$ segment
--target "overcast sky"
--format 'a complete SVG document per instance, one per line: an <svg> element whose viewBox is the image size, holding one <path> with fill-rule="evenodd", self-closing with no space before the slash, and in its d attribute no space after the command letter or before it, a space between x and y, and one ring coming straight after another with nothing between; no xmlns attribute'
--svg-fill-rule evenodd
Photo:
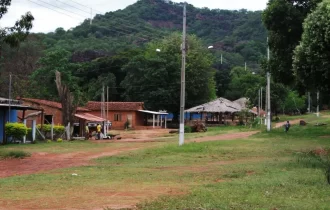
<svg viewBox="0 0 330 210"><path fill-rule="evenodd" d="M67 30L80 24L85 19L90 17L91 8L93 8L94 13L99 13L103 14L106 12L122 9L136 2L138 0L12 0L12 4L9 8L9 12L1 19L0 25L1 27L12 26L19 17L29 11L32 13L35 18L33 32L47 32L54 31L57 27L62 27ZM211 9L219 8L222 9L240 9L244 8L250 10L261 10L265 9L268 0L187 0L187 2L197 7L207 7ZM172 0L175 2L182 2L182 0Z"/></svg>

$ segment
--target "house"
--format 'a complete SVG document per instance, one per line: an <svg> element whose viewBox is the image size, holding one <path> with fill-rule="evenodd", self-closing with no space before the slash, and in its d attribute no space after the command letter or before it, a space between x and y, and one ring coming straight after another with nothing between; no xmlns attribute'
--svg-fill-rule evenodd
<svg viewBox="0 0 330 210"><path fill-rule="evenodd" d="M136 128L139 126L145 126L146 124L145 117L145 113L141 112L141 110L144 110L144 102L107 102L103 103L103 108L102 106L102 102L94 101L89 101L85 107L86 109L90 110L90 113L96 116L105 118L112 123L112 129L124 129L127 121L129 122L129 128ZM101 112L102 108L105 110L103 113Z"/></svg>
<svg viewBox="0 0 330 210"><path fill-rule="evenodd" d="M37 124L52 124L52 120L55 125L63 125L62 118L62 107L61 103L47 100L28 98L20 98L20 101L22 101L23 105L32 107L36 107L40 109L44 113L40 113L34 116L35 112L31 111L27 111L26 116L33 116L37 119ZM89 110L85 108L79 107L78 106L76 113L84 113L89 112ZM19 117L22 118L22 113L19 113Z"/></svg>
<svg viewBox="0 0 330 210"><path fill-rule="evenodd" d="M5 124L8 122L17 122L18 120L18 111L22 111L22 116L24 116L27 111L38 111L39 109L22 104L22 102L18 100L14 100L10 99L0 98L0 144L4 144L8 142L6 142L5 128Z"/></svg>

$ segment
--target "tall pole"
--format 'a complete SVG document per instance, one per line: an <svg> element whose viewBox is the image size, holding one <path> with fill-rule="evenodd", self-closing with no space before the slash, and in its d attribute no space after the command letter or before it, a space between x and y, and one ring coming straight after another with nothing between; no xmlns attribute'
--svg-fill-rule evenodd
<svg viewBox="0 0 330 210"><path fill-rule="evenodd" d="M261 89L258 89L258 115L260 118L260 111L261 97Z"/></svg>
<svg viewBox="0 0 330 210"><path fill-rule="evenodd" d="M318 89L317 94L317 117L319 117L319 96L320 94Z"/></svg>
<svg viewBox="0 0 330 210"><path fill-rule="evenodd" d="M270 78L271 76L269 72L267 74L267 106L268 104L267 109L267 131L270 131L271 129L271 111L270 96Z"/></svg>
<svg viewBox="0 0 330 210"><path fill-rule="evenodd" d="M308 113L311 113L311 103L310 92L308 92Z"/></svg>
<svg viewBox="0 0 330 210"><path fill-rule="evenodd" d="M261 109L262 111L263 101L263 87L261 87L261 102L260 107L261 105Z"/></svg>
<svg viewBox="0 0 330 210"><path fill-rule="evenodd" d="M245 61L245 72L247 69L247 65Z"/></svg>
<svg viewBox="0 0 330 210"><path fill-rule="evenodd" d="M8 103L9 104L8 109L8 122L11 122L11 95L12 81L12 75L10 72L9 77L9 96L8 94L9 98Z"/></svg>
<svg viewBox="0 0 330 210"><path fill-rule="evenodd" d="M268 103L267 102L268 98L266 97L268 97L267 92L267 85L265 88L265 110L266 114L265 119L265 123L264 123L266 127L267 125L267 111Z"/></svg>
<svg viewBox="0 0 330 210"><path fill-rule="evenodd" d="M221 53L221 64L223 64L223 55Z"/></svg>
<svg viewBox="0 0 330 210"><path fill-rule="evenodd" d="M93 11L91 7L91 12L90 25L92 25L93 13Z"/></svg>
<svg viewBox="0 0 330 210"><path fill-rule="evenodd" d="M186 2L184 2L183 9L183 24L182 51L182 59L181 78L181 87L180 106L180 127L179 144L180 146L184 144L184 118L185 98L185 72L186 52Z"/></svg>

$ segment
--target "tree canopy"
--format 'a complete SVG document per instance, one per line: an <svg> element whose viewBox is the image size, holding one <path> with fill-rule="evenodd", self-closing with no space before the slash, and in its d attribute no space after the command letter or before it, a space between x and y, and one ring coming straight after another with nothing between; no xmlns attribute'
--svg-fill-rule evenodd
<svg viewBox="0 0 330 210"><path fill-rule="evenodd" d="M330 61L330 1L326 0L321 3L318 6L306 19L304 23L304 30L300 44L296 47L294 55L294 67L298 82L304 85L305 88L309 90L318 90L330 92L330 70L329 72Z"/></svg>
<svg viewBox="0 0 330 210"><path fill-rule="evenodd" d="M127 100L132 101L143 100L147 109L163 109L175 113L179 111L181 79L181 52L180 45L182 41L180 34L174 33L162 40L153 42L148 45L145 50L134 56L123 68L127 75L121 84L124 89L124 95ZM186 107L191 107L208 101L216 97L215 88L214 75L215 71L212 67L212 56L202 44L198 38L194 36L187 36L188 44L189 48L187 54L186 79ZM155 50L160 48L160 53Z"/></svg>

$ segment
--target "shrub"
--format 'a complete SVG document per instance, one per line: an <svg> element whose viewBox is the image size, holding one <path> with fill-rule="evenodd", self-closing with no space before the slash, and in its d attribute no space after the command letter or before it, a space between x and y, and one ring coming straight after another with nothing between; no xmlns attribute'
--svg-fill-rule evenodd
<svg viewBox="0 0 330 210"><path fill-rule="evenodd" d="M191 126L185 126L184 128L184 132L187 133L192 133L192 129L193 130Z"/></svg>
<svg viewBox="0 0 330 210"><path fill-rule="evenodd" d="M63 142L63 139L62 138L58 138L57 141L58 142Z"/></svg>
<svg viewBox="0 0 330 210"><path fill-rule="evenodd" d="M25 136L27 135L28 131L27 126L21 123L6 123L5 128L5 132L7 136L10 136L16 139L21 139Z"/></svg>
<svg viewBox="0 0 330 210"><path fill-rule="evenodd" d="M53 141L51 140L47 140L47 143L51 143Z"/></svg>
<svg viewBox="0 0 330 210"><path fill-rule="evenodd" d="M65 131L65 127L60 125L56 125L56 127L54 124L54 129L53 127L54 134L61 134ZM51 132L51 124L44 124L43 127L43 132L47 133L50 132ZM41 125L39 125L41 124L37 125L37 128L40 130L41 129Z"/></svg>
<svg viewBox="0 0 330 210"><path fill-rule="evenodd" d="M31 154L27 152L21 151L8 151L10 152L0 153L0 158L11 158L22 159L26 157L29 157Z"/></svg>

